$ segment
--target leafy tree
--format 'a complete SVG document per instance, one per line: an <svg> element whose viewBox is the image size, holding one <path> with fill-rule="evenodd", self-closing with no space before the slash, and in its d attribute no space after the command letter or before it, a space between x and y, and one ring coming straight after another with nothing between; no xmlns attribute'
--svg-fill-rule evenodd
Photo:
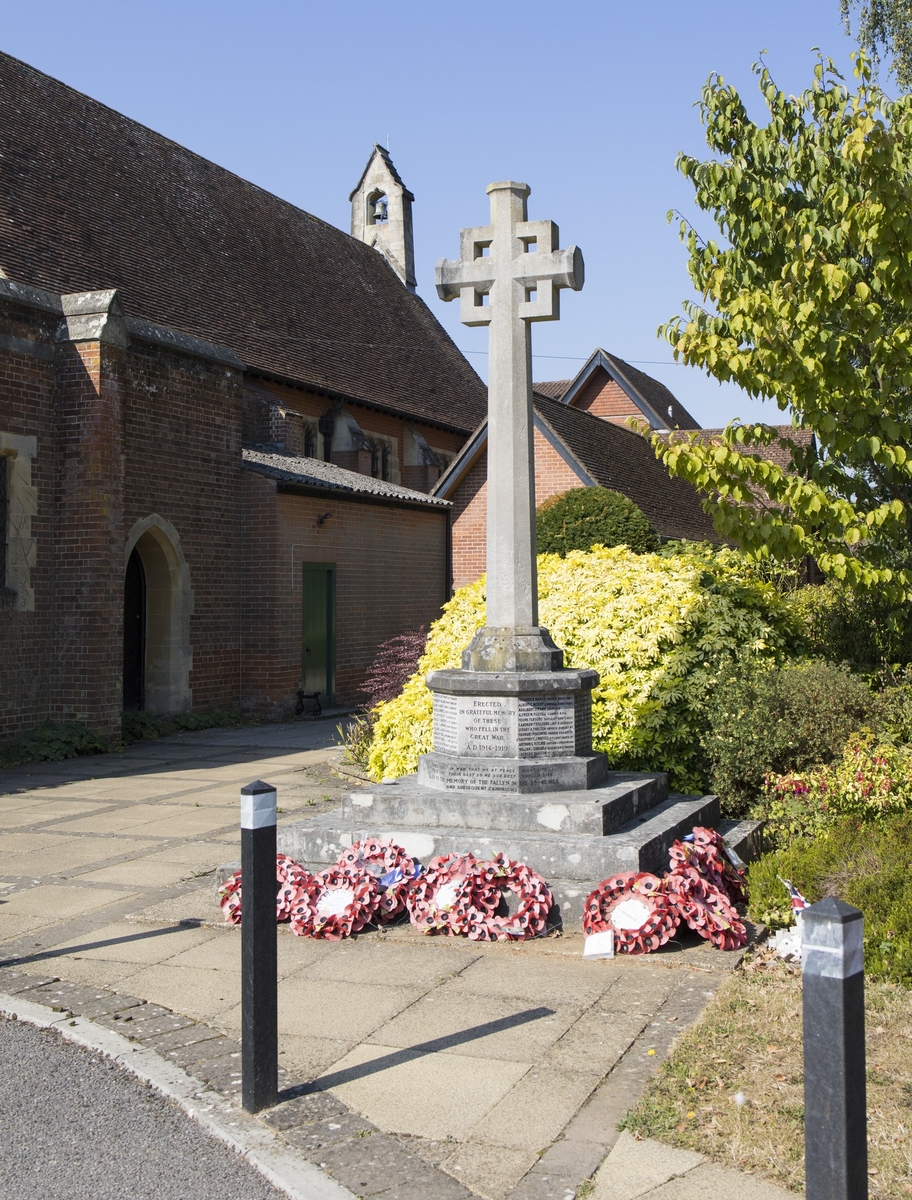
<svg viewBox="0 0 912 1200"><path fill-rule="evenodd" d="M653 526L635 503L620 493L601 487L577 487L551 497L538 506L536 517L538 552L564 555L572 550L588 550L597 543L608 547L625 544L636 553L645 553L659 549L660 540Z"/></svg>
<svg viewBox="0 0 912 1200"><path fill-rule="evenodd" d="M700 444L697 435L653 438L653 445L670 470L710 494L705 504L719 529L757 559L787 560L814 554L822 570L858 590L877 589L894 601L912 594L912 96L890 101L872 81L871 61L860 51L855 57L856 90L850 92L828 59L816 64L813 85L799 97L789 97L776 86L764 64L754 66L770 118L764 127L752 122L738 93L714 74L702 90L702 112L708 144L716 157L706 162L681 154L677 166L694 185L698 207L713 215L725 242L706 241L684 220L679 231L689 253L689 273L702 298L660 329L680 359L791 411L794 424L814 431L817 445L799 446L766 425L735 422L712 444ZM777 442L791 471L762 456Z"/></svg>
<svg viewBox="0 0 912 1200"><path fill-rule="evenodd" d="M839 0L847 31L851 33L851 9L860 7L857 36L859 43L871 56L875 66L879 60L881 49L892 56L892 68L902 91L912 90L912 0Z"/></svg>

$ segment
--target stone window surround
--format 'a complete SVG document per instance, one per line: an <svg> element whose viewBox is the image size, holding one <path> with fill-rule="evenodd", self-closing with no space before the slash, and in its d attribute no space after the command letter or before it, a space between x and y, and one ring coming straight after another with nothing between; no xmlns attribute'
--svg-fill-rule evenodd
<svg viewBox="0 0 912 1200"><path fill-rule="evenodd" d="M0 552L6 553L6 586L3 592L4 606L19 611L34 611L35 601L31 575L36 559L36 543L32 533L32 519L36 514L37 495L32 483L32 461L37 455L37 438L0 431L0 454L9 459L8 470L8 526L0 540Z"/></svg>

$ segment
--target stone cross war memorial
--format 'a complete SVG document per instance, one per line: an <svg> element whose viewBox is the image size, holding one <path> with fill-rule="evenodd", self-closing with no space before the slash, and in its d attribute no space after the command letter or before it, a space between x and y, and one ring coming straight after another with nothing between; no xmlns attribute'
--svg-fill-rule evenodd
<svg viewBox="0 0 912 1200"><path fill-rule="evenodd" d="M423 862L432 856L470 851L482 859L500 852L524 862L547 878L556 899L556 921L578 923L586 895L604 878L620 870L663 870L670 843L697 824L716 825L719 811L715 797L669 796L666 773L610 772L604 754L592 750L591 695L600 677L585 665L564 666L564 653L538 623L531 355L531 324L560 318L560 291L584 286L583 260L578 247L559 248L558 226L550 220L528 220L529 186L515 181L490 184L490 224L461 230L459 259L438 262L437 291L444 300L458 300L463 323L489 326L488 466L486 622L462 653L462 669L432 671L426 681L433 694L433 750L420 758L418 775L359 789L345 798L341 812L282 828L279 848L303 862L326 865L366 833L392 838Z"/></svg>

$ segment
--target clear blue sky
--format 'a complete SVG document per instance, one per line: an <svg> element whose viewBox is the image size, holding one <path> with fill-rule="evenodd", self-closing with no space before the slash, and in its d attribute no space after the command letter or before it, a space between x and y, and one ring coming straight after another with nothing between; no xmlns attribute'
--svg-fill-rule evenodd
<svg viewBox="0 0 912 1200"><path fill-rule="evenodd" d="M674 363L655 331L692 293L676 231L665 222L669 207L693 214L692 191L673 169L678 150L701 154L704 144L695 102L708 73L719 70L749 98L756 116L763 114L750 67L762 49L780 87L798 92L810 83L816 45L848 72L852 43L844 34L837 0L674 0L642 0L637 4L600 0L378 0L269 0L251 5L232 0L157 0L154 4L34 0L4 7L1 48L336 225L349 229L349 197L375 141L387 142L401 175L414 194L418 290L483 375L487 333L459 325L457 307L436 300L432 270L438 257L457 255L459 227L487 222L486 184L511 177L531 184L530 217L558 222L563 244L577 243L586 259L587 281L582 293L566 295L561 322L534 326L535 379L571 377L597 344L634 362L669 385L703 425L719 425L736 416L775 420L779 411Z"/></svg>

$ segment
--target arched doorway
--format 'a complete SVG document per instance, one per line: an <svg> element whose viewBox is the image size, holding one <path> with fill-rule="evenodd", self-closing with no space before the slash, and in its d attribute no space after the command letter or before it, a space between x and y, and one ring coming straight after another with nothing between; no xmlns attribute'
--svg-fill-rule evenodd
<svg viewBox="0 0 912 1200"><path fill-rule="evenodd" d="M189 667L190 661L189 624L192 601L189 585L189 573L176 530L160 517L154 516L136 524L128 539L124 586L123 701L124 709L162 714L190 709Z"/></svg>
<svg viewBox="0 0 912 1200"><path fill-rule="evenodd" d="M123 707L125 711L143 711L145 702L146 580L141 555L134 546L129 558L125 575L124 594L123 686Z"/></svg>

